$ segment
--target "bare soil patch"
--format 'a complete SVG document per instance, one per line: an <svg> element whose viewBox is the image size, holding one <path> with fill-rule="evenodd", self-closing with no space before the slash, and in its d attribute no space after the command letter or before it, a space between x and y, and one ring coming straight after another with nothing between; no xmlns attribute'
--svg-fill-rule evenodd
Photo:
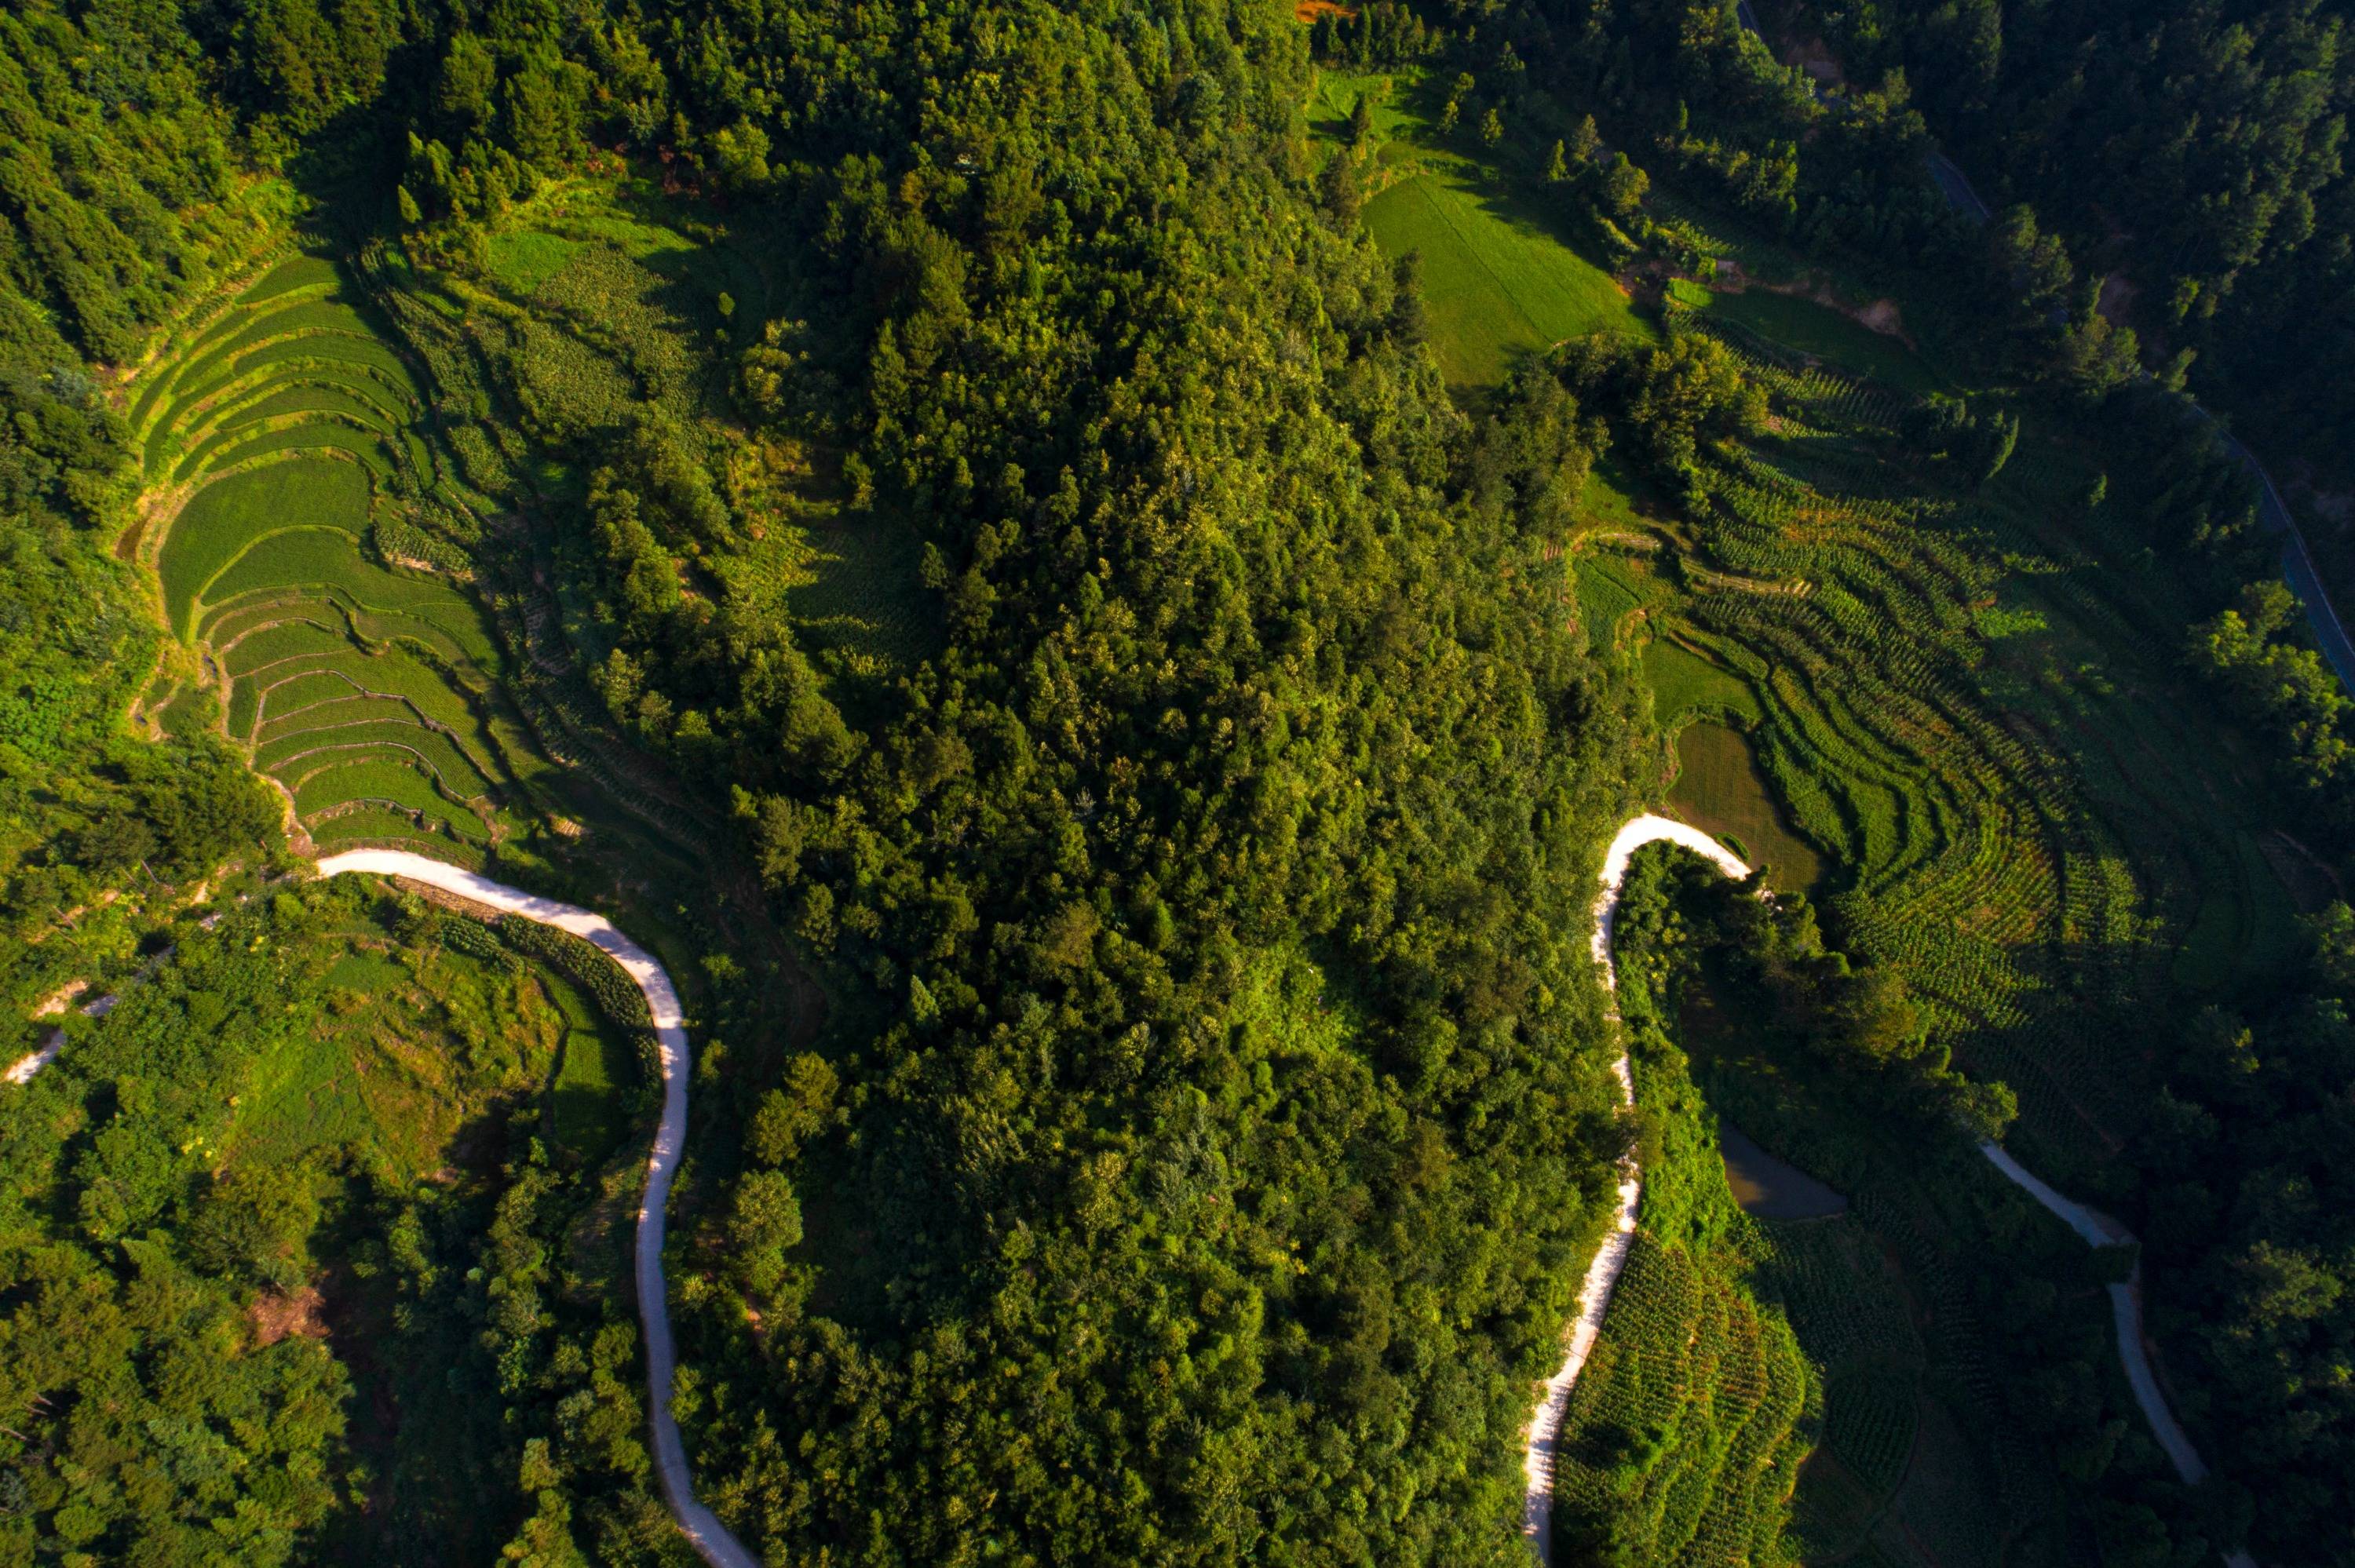
<svg viewBox="0 0 2355 1568"><path fill-rule="evenodd" d="M272 1293L260 1297L247 1313L259 1346L272 1346L292 1335L324 1340L329 1330L322 1309L324 1298L316 1286L307 1285L292 1296Z"/></svg>
<svg viewBox="0 0 2355 1568"><path fill-rule="evenodd" d="M1786 43L1783 56L1783 63L1801 69L1813 79L1827 86L1844 86L1846 82L1844 72L1838 59L1820 37L1806 37L1793 39Z"/></svg>
<svg viewBox="0 0 2355 1568"><path fill-rule="evenodd" d="M1795 283L1771 283L1747 274L1737 261L1721 258L1715 276L1707 286L1721 292L1738 293L1753 289L1806 299L1849 318L1877 334L1897 339L1911 348L1916 345L1903 325L1901 306L1891 298L1882 297L1859 305L1839 295L1821 274L1810 272Z"/></svg>

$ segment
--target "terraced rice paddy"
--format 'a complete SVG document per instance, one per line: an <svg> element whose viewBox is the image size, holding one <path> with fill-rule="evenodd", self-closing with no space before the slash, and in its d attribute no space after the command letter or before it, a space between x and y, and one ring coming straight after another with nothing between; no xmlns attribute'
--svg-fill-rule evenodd
<svg viewBox="0 0 2355 1568"><path fill-rule="evenodd" d="M401 559L383 541L440 491L430 448L420 433L425 396L334 265L306 255L282 262L159 362L137 387L131 411L149 488L136 551L155 567L165 620L196 652L194 681L151 694L146 716L161 725L213 699L229 736L282 790L305 832L321 844L431 842L444 857L473 858L512 827L501 808L538 759L496 693L502 655L487 620L463 582Z"/></svg>
<svg viewBox="0 0 2355 1568"><path fill-rule="evenodd" d="M2123 1020L2170 988L2184 938L2229 966L2286 952L2288 895L2244 845L2256 827L2194 705L2151 700L2157 683L2176 678L2172 652L2127 617L2094 549L2053 527L2083 480L2056 448L2031 440L1996 484L1979 492L1909 481L1896 427L1910 398L1886 385L1846 376L1736 330L1723 336L1773 397L1776 432L1711 459L1698 558L1704 567L1748 579L1806 582L1806 593L1770 594L1721 588L1694 573L1695 590L1662 621L1676 702L1740 715L1724 684L1741 685L1756 717L1747 736L1795 838L1827 853L1830 902L1853 950L1895 963L1960 1062L2017 1091L2033 1157L2058 1180L2133 1118L2142 1068ZM1718 321L1670 302L1671 317L1689 329L1721 332Z"/></svg>

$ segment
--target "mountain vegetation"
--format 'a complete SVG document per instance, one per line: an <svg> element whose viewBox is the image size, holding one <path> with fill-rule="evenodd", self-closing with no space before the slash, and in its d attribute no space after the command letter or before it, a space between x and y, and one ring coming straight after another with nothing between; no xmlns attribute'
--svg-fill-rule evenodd
<svg viewBox="0 0 2355 1568"><path fill-rule="evenodd" d="M1523 1432L1632 1150L1650 1178L1633 1261L1565 1427L1556 1561L2164 1563L2347 1561L2349 1238L2331 1156L2354 1073L2349 705L2306 632L2245 473L2188 391L2332 477L2345 401L2344 66L2325 9L2171 16L1857 5L1765 18L1789 65L1728 5L1650 0L1071 3L465 5L437 0L27 0L0 26L0 969L26 1062L0 1089L0 1540L12 1562L686 1563L653 1472L628 1248L658 1069L637 991L581 943L302 865L332 847L408 847L615 912L680 981L697 1063L666 1267L681 1362L672 1395L701 1498L765 1562L1519 1563ZM2194 1486L2169 1469L2120 1377L2105 1287L2135 1260L2085 1250L1979 1159L1992 1138L2137 1231L2147 1314L2178 1411L2218 1475ZM1809 863L1773 900L1652 853L1630 877L1615 1024L1588 948L1601 844L1670 789ZM1849 1197L1837 1218L1745 1214L1719 1160L1723 1118ZM1977 211L1929 161L1943 144L2003 207ZM1729 765L1673 779L1697 721ZM1611 1072L1633 1042L1638 1115Z"/></svg>

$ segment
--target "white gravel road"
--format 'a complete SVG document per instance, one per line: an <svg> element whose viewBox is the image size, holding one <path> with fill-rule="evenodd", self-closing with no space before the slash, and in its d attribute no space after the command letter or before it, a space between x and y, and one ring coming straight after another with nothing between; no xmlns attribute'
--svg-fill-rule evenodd
<svg viewBox="0 0 2355 1568"><path fill-rule="evenodd" d="M646 1353L651 1435L656 1466L666 1500L687 1538L712 1568L760 1568L760 1562L709 1510L696 1501L682 1438L669 1404L676 1355L667 1313L663 1259L666 1202L682 1150L687 1120L690 1050L677 991L662 965L599 914L532 895L423 855L400 851L357 850L325 857L316 867L323 877L352 873L399 876L581 937L609 955L645 995L658 1038L664 1096L636 1229L635 1280Z"/></svg>

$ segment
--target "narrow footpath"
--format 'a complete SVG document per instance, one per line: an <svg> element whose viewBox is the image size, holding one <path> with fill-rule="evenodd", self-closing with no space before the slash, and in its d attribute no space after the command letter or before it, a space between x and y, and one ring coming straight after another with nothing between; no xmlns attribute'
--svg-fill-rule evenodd
<svg viewBox="0 0 2355 1568"><path fill-rule="evenodd" d="M666 1499L685 1536L711 1568L760 1568L760 1562L709 1510L696 1501L679 1429L670 1408L676 1354L667 1312L663 1258L667 1199L683 1148L687 1119L690 1049L677 993L662 964L599 914L532 895L421 854L390 850L357 850L326 857L316 864L321 876L362 874L404 877L582 938L611 957L645 996L658 1040L664 1095L635 1234L635 1283L646 1352L648 1405L655 1458Z"/></svg>
<svg viewBox="0 0 2355 1568"><path fill-rule="evenodd" d="M1605 1314L1634 1241L1641 1192L1641 1171L1632 1156L1622 1162L1615 1225L1598 1249L1581 1287L1577 1315L1565 1333L1563 1363L1543 1385L1526 1436L1524 1532L1543 1568L1550 1566L1550 1520L1558 1444L1572 1389L1599 1338ZM1612 944L1625 877L1635 851L1653 842L1669 842L1694 852L1736 879L1749 875L1748 865L1710 836L1683 822L1647 813L1630 820L1617 832L1606 852L1590 943L1606 992L1615 992L1616 973ZM2204 1480L2209 1470L2165 1401L2145 1347L2138 1265L2127 1282L2109 1286L2122 1369L2141 1410L2180 1478L2189 1486ZM1997 1170L2094 1247L2133 1243L2134 1237L2119 1223L2063 1197L1994 1142L1981 1142L1980 1151ZM1624 1050L1614 1065L1625 1104L1634 1106L1631 1064ZM2225 1554L2227 1568L2256 1568L2245 1551ZM1613 1024L1619 1022L1615 1001L1606 1012Z"/></svg>

